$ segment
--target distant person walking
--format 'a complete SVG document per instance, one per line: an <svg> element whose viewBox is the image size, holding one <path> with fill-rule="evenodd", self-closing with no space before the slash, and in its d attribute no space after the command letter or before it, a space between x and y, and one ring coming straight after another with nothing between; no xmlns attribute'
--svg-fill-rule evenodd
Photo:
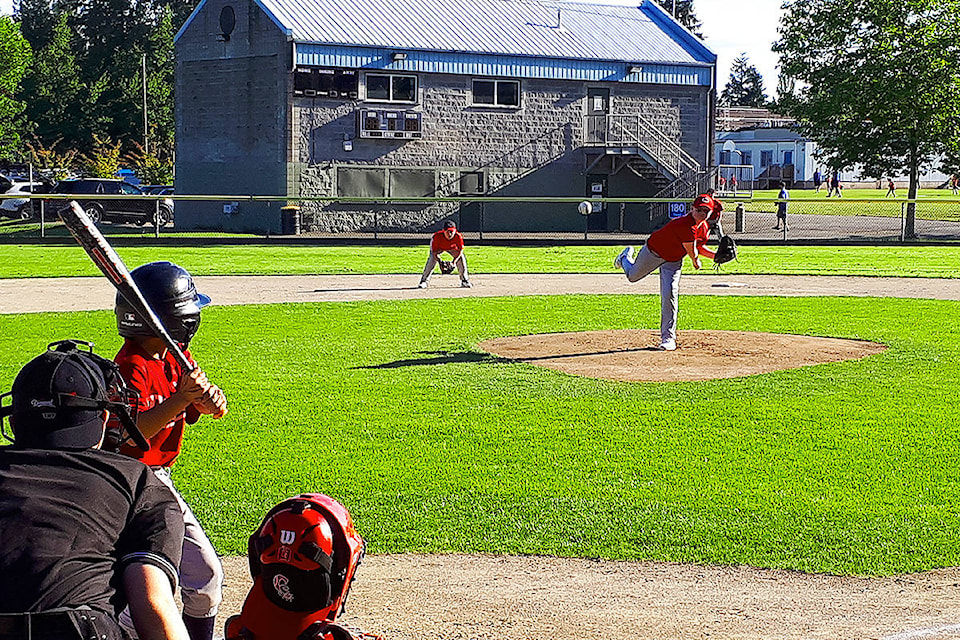
<svg viewBox="0 0 960 640"><path fill-rule="evenodd" d="M887 191L884 197L896 197L896 186L892 178L888 180L887 187Z"/></svg>
<svg viewBox="0 0 960 640"><path fill-rule="evenodd" d="M737 190L738 182L736 174L731 174L729 181L731 191L736 195Z"/></svg>
<svg viewBox="0 0 960 640"><path fill-rule="evenodd" d="M813 182L815 189L815 193L819 193L823 182L821 173L818 168L813 175Z"/></svg>
<svg viewBox="0 0 960 640"><path fill-rule="evenodd" d="M837 197L842 197L840 190L840 186L839 175L835 172L831 177L828 186L828 192L827 197L831 197L835 191Z"/></svg>
<svg viewBox="0 0 960 640"><path fill-rule="evenodd" d="M776 226L773 227L774 230L779 230L782 222L783 232L788 231L787 220L787 201L789 198L789 194L784 183L780 182L780 189L777 198L781 201L777 203L777 213Z"/></svg>
<svg viewBox="0 0 960 640"><path fill-rule="evenodd" d="M951 185L952 195L958 195L960 192L960 177L953 175L951 181Z"/></svg>

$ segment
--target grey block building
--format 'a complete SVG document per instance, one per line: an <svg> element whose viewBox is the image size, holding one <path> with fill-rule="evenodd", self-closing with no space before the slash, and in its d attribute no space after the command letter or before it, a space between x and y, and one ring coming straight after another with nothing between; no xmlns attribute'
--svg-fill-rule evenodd
<svg viewBox="0 0 960 640"><path fill-rule="evenodd" d="M176 193L279 196L294 201L308 197L377 197L384 203L302 202L303 230L328 233L371 230L426 231L448 216L457 218L463 230L514 231L581 231L585 224L573 205L507 202L391 203L389 199L409 197L650 197L679 184L691 184L711 165L716 88L716 56L650 0L638 7L510 0L203 0L176 36ZM280 232L280 203L243 202L236 209L219 202L182 201L177 204L177 227ZM594 230L646 231L660 222L642 205L596 207L586 224Z"/></svg>

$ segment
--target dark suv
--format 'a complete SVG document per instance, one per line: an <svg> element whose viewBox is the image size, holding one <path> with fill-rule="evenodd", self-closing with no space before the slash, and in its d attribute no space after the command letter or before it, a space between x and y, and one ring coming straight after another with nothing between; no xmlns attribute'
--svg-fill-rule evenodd
<svg viewBox="0 0 960 640"><path fill-rule="evenodd" d="M53 194L67 194L77 201L94 223L102 221L113 222L132 222L140 224L158 224L162 226L173 222L173 201L168 198L160 199L158 208L156 199L139 198L145 193L134 185L118 179L92 178L61 180L51 192ZM97 194L110 195L127 195L135 197L125 198L96 199Z"/></svg>

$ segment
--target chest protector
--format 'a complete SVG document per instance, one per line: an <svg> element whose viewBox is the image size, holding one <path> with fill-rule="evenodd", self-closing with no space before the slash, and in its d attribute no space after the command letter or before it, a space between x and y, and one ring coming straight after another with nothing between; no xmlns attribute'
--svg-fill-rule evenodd
<svg viewBox="0 0 960 640"><path fill-rule="evenodd" d="M248 556L253 585L245 600L241 614L228 620L225 632L226 640L315 640L330 637L340 628L332 623L343 610L354 574L363 557L365 545L345 507L328 496L320 494L303 494L285 500L270 510L248 543Z"/></svg>

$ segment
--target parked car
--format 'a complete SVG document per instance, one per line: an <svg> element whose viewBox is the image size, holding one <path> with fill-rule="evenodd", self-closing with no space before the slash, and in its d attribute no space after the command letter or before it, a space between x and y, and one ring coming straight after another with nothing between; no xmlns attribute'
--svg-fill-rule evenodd
<svg viewBox="0 0 960 640"><path fill-rule="evenodd" d="M145 195L141 189L122 180L98 178L84 178L60 181L50 193L69 195L78 202L90 218L96 223L103 221L110 222L132 222L140 224L158 224L162 226L173 222L174 203L170 198L164 198L159 201L159 208L155 199L151 199L136 197ZM129 195L131 198L105 199L96 199L97 194L112 195Z"/></svg>
<svg viewBox="0 0 960 640"><path fill-rule="evenodd" d="M152 195L172 195L174 191L172 185L140 185L140 188L146 193Z"/></svg>
<svg viewBox="0 0 960 640"><path fill-rule="evenodd" d="M32 215L32 210L29 199L14 196L33 193L44 193L47 187L43 182L31 182L12 177L0 175L0 212L0 216L26 220L30 219Z"/></svg>

